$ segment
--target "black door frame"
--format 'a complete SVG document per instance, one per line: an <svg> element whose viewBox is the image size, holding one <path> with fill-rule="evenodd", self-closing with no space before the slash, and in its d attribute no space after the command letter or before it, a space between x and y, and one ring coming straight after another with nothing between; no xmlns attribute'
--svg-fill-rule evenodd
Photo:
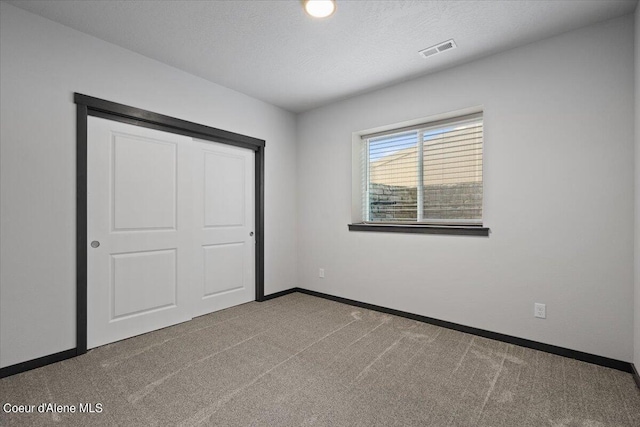
<svg viewBox="0 0 640 427"><path fill-rule="evenodd" d="M87 128L88 115L192 137L249 149L255 151L255 236L256 240L255 259L255 301L264 301L264 181L265 141L255 138L187 121L137 108L81 94L75 92L74 99L77 107L76 174L76 285L77 292L76 299L76 356L87 352L87 253L88 249L87 222Z"/></svg>

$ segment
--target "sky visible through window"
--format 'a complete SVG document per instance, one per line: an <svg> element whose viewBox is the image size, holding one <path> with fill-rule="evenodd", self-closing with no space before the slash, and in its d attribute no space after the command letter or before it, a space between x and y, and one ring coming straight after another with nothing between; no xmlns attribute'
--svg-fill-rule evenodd
<svg viewBox="0 0 640 427"><path fill-rule="evenodd" d="M405 149L417 146L417 131L411 131L413 132L381 137L371 140L369 147L369 161L375 161L394 154ZM435 139L440 135L455 129L453 126L448 128L441 128L429 131L425 131L423 139L424 142Z"/></svg>

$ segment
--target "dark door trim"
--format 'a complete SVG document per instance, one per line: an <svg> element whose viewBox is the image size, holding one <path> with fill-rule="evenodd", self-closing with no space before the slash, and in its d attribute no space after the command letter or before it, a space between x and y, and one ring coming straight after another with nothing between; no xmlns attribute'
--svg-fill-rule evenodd
<svg viewBox="0 0 640 427"><path fill-rule="evenodd" d="M77 106L76 175L76 271L77 305L76 356L87 352L87 180L87 124L88 116L93 116L202 139L249 149L255 151L255 236L256 240L255 267L255 301L264 301L264 183L265 141L255 138L187 121L137 108L75 93L74 100Z"/></svg>

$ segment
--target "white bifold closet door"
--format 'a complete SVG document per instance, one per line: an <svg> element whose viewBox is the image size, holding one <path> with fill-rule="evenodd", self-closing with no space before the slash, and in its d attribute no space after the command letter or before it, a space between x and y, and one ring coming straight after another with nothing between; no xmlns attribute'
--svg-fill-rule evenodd
<svg viewBox="0 0 640 427"><path fill-rule="evenodd" d="M98 118L90 117L88 121L87 188L88 219L87 288L87 347L91 348L182 322L197 316L253 300L255 296L254 183L254 151L203 141L196 141L188 137Z"/></svg>

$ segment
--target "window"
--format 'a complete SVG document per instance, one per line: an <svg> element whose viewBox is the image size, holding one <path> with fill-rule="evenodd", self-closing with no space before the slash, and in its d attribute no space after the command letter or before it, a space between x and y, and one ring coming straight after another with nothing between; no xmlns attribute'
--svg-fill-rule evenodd
<svg viewBox="0 0 640 427"><path fill-rule="evenodd" d="M482 113L470 115L362 136L361 155L363 219L365 224L396 224L458 226L481 226L483 205L483 120Z"/></svg>

